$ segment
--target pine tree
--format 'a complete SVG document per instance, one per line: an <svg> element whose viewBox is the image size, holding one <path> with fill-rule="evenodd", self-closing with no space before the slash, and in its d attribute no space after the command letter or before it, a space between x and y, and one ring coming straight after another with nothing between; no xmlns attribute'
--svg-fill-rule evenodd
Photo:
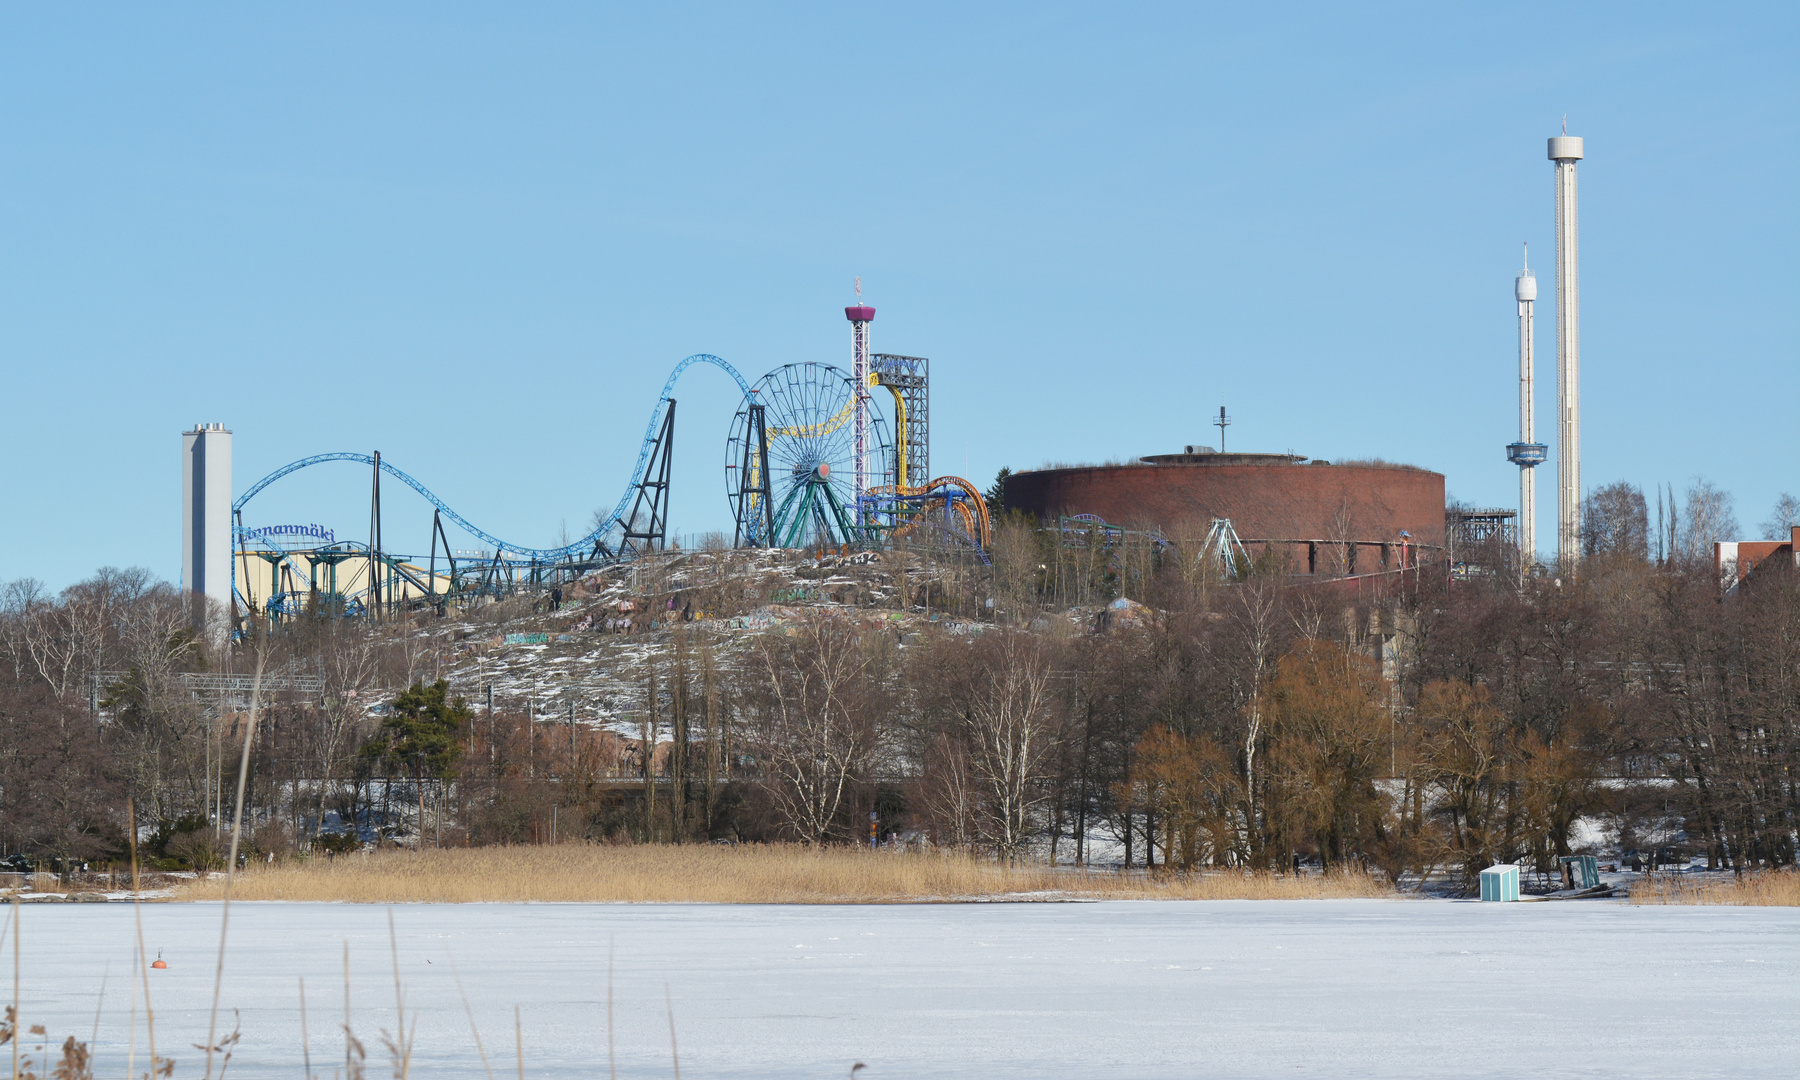
<svg viewBox="0 0 1800 1080"><path fill-rule="evenodd" d="M473 712L462 697L448 698L448 682L440 679L428 687L418 681L394 699L380 729L362 751L366 759L387 761L391 772L397 765L402 772L416 762L421 764L425 775L440 780L450 780L462 755L459 734L472 722Z"/></svg>
<svg viewBox="0 0 1800 1080"><path fill-rule="evenodd" d="M1001 467L993 483L984 494L984 499L991 519L998 520L1005 512L1005 486L1007 478L1013 473L1010 467Z"/></svg>

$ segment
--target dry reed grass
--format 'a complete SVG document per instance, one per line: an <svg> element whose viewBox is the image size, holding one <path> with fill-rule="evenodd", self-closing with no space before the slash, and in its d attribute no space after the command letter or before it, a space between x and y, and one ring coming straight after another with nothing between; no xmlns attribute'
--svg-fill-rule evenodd
<svg viewBox="0 0 1800 1080"><path fill-rule="evenodd" d="M1651 876L1631 886L1629 898L1633 905L1707 905L1800 906L1800 872L1788 869L1746 874L1740 877L1691 880L1669 876Z"/></svg>
<svg viewBox="0 0 1800 1080"><path fill-rule="evenodd" d="M241 872L231 890L234 900L339 901L371 903L440 902L672 902L816 904L1082 899L1314 899L1394 896L1386 883L1361 873L1301 876L1238 872L1156 876L1003 865L962 855L803 848L795 846L565 846L379 852L290 862ZM223 897L222 878L193 882L175 892L176 900L213 900Z"/></svg>

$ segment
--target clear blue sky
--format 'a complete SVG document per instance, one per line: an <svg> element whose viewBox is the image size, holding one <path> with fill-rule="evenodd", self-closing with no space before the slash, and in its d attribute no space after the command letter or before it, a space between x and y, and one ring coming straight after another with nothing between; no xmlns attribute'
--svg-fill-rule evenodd
<svg viewBox="0 0 1800 1080"><path fill-rule="evenodd" d="M713 351L752 375L791 361L846 362L852 275L877 307L875 347L932 357L933 466L987 483L999 466L1133 457L1217 439L1207 414L1231 408L1231 448L1401 460L1443 471L1456 497L1510 507L1517 479L1502 450L1517 432L1512 279L1527 240L1548 293L1553 211L1545 141L1564 117L1588 147L1581 171L1585 480L1649 485L1703 475L1734 493L1747 532L1783 490L1800 492L1796 193L1800 191L1800 9L1792 5L1253 5L1217 15L1194 5L612 5L6 6L0 13L0 351L5 409L0 579L31 575L59 588L107 563L179 575L179 432L199 420L234 428L237 486L317 451L378 449L492 533L543 543L617 501L664 375L685 354ZM685 533L729 526L721 464L736 391L716 370L694 368L681 384L674 525ZM366 531L366 473L345 465L279 484L252 504L252 524L316 520L357 536ZM427 506L389 494L389 545L424 547ZM1554 327L1541 303L1539 385L1554 384ZM1553 442L1551 392L1540 391L1540 430Z"/></svg>

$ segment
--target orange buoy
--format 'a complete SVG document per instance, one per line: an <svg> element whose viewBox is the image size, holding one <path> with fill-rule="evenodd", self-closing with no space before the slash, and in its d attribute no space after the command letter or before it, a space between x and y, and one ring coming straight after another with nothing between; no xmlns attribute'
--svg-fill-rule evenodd
<svg viewBox="0 0 1800 1080"><path fill-rule="evenodd" d="M168 965L166 963L161 957L160 950L159 953L158 958L150 965L152 969L167 969Z"/></svg>

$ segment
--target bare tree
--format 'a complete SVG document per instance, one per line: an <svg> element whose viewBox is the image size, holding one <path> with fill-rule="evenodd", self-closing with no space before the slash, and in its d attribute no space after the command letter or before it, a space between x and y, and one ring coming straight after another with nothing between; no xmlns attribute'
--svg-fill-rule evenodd
<svg viewBox="0 0 1800 1080"><path fill-rule="evenodd" d="M719 697L719 667L711 639L702 636L699 661L704 713L704 829L709 835L715 825L719 784L724 779L727 760L724 750L724 734Z"/></svg>
<svg viewBox="0 0 1800 1080"><path fill-rule="evenodd" d="M1770 518L1760 525L1764 539L1785 540L1791 536L1791 530L1800 524L1800 499L1789 493L1783 492L1778 498L1772 510Z"/></svg>
<svg viewBox="0 0 1800 1080"><path fill-rule="evenodd" d="M1239 814L1242 803L1242 782L1230 752L1204 736L1192 740L1157 724L1148 730L1138 745L1129 783L1132 800L1153 808L1164 834L1165 864L1185 871L1208 862L1223 864L1242 862L1246 855L1239 846L1243 835Z"/></svg>
<svg viewBox="0 0 1800 1080"><path fill-rule="evenodd" d="M1000 610L995 613L997 620L1016 625L1028 625L1033 614L1033 602L1042 563L1036 533L1031 526L1015 517L1002 519L995 527L990 552L993 570L993 595Z"/></svg>
<svg viewBox="0 0 1800 1080"><path fill-rule="evenodd" d="M1480 869L1515 854L1511 847L1513 822L1506 811L1509 766L1517 767L1516 739L1499 710L1494 708L1484 687L1443 680L1425 686L1416 709L1422 732L1418 764L1423 784L1432 794L1432 810L1447 831L1447 846L1455 854L1465 891L1475 886Z"/></svg>
<svg viewBox="0 0 1800 1080"><path fill-rule="evenodd" d="M1697 477L1686 491L1680 538L1680 555L1689 565L1698 566L1711 563L1714 543L1734 538L1739 531L1732 495L1705 479Z"/></svg>
<svg viewBox="0 0 1800 1080"><path fill-rule="evenodd" d="M1336 565L1336 573L1340 575L1350 575L1356 572L1355 558L1356 550L1354 537L1359 533L1357 515L1346 496L1331 516L1329 523Z"/></svg>
<svg viewBox="0 0 1800 1080"><path fill-rule="evenodd" d="M1268 674L1279 654L1277 638L1282 591L1279 579L1257 574L1239 586L1235 593L1238 636L1247 678L1243 691L1245 718L1243 749L1244 789L1246 797L1245 841L1258 833L1259 810L1256 768L1257 751L1263 737L1264 710L1263 689Z"/></svg>
<svg viewBox="0 0 1800 1080"><path fill-rule="evenodd" d="M59 697L66 695L74 684L77 674L77 664L84 650L81 629L82 620L73 617L65 605L58 603L43 602L30 605L23 614L23 638L27 654L36 673Z"/></svg>
<svg viewBox="0 0 1800 1080"><path fill-rule="evenodd" d="M966 745L951 732L941 731L933 735L923 757L923 773L914 784L923 818L929 823L935 843L961 850L973 849L980 837L979 806Z"/></svg>
<svg viewBox="0 0 1800 1080"><path fill-rule="evenodd" d="M204 643L193 633L182 596L167 584L146 591L116 612L114 662L127 670L123 682L103 688L118 721L117 737L125 771L140 807L148 807L164 818L198 809L211 789L212 727L202 703L180 681L181 674L205 669L208 660Z"/></svg>
<svg viewBox="0 0 1800 1080"><path fill-rule="evenodd" d="M50 605L51 601L42 582L32 578L22 578L7 583L0 591L0 647L4 648L15 679L22 677L27 665L36 666L31 650L34 629L32 624L41 609Z"/></svg>
<svg viewBox="0 0 1800 1080"><path fill-rule="evenodd" d="M1010 861L1016 859L1028 843L1032 815L1045 797L1043 766L1054 748L1058 730L1049 700L1050 670L1041 641L1022 632L1002 632L984 644L982 661L961 702L970 772L982 790L996 854Z"/></svg>
<svg viewBox="0 0 1800 1080"><path fill-rule="evenodd" d="M355 792L343 790L354 782L349 765L360 742L361 727L365 725L378 671L377 638L369 629L337 621L329 622L311 650L325 685L318 738L313 742L314 755L308 764L315 772L315 815L312 828L316 832L323 820L328 802L335 795L340 803Z"/></svg>
<svg viewBox="0 0 1800 1080"><path fill-rule="evenodd" d="M1625 557L1643 560L1649 557L1649 534L1647 504L1641 489L1624 480L1595 489L1585 501L1581 522L1583 551L1587 557Z"/></svg>
<svg viewBox="0 0 1800 1080"><path fill-rule="evenodd" d="M96 718L74 703L57 698L46 686L7 679L0 682L0 824L0 844L13 850L34 849L65 859L83 859L112 851L119 835L119 789L112 756Z"/></svg>
<svg viewBox="0 0 1800 1080"><path fill-rule="evenodd" d="M871 714L870 658L855 630L840 620L820 618L804 622L793 636L767 634L756 644L756 663L759 679L755 735L758 760L765 776L763 784L785 826L811 846L823 842L835 828L852 784L860 778L865 760L874 749L875 731Z"/></svg>
<svg viewBox="0 0 1800 1080"><path fill-rule="evenodd" d="M1265 805L1269 842L1283 850L1309 842L1327 865L1354 859L1379 858L1391 825L1391 805L1376 784L1388 761L1390 728L1386 686L1374 661L1329 642L1307 641L1281 660L1265 686L1263 710L1270 729L1268 778L1272 795Z"/></svg>

